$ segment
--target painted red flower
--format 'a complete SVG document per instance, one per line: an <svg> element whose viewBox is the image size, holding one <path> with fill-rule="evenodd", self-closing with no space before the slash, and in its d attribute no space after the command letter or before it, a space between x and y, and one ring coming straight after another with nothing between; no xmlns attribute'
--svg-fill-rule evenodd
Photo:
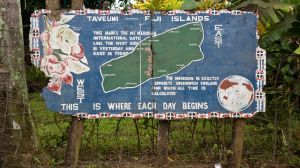
<svg viewBox="0 0 300 168"><path fill-rule="evenodd" d="M47 87L48 89L49 90L56 93L60 95L61 94L61 90L62 84L61 80L55 79L50 79L50 80Z"/></svg>
<svg viewBox="0 0 300 168"><path fill-rule="evenodd" d="M73 75L71 73L67 73L63 76L62 77L62 81L67 84L72 85L73 85Z"/></svg>
<svg viewBox="0 0 300 168"><path fill-rule="evenodd" d="M53 55L47 55L43 57L41 61L41 69L45 74L46 76L51 77L56 77L56 78L62 75L67 72L67 68L64 62L62 61L58 61L57 57Z"/></svg>

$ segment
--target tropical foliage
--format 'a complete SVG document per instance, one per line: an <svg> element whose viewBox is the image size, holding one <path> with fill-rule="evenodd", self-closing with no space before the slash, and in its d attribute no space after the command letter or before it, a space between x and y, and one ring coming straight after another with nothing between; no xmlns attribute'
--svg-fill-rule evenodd
<svg viewBox="0 0 300 168"><path fill-rule="evenodd" d="M181 0L148 0L144 1L138 1L133 7L138 9L145 10L168 10L179 9L183 3L183 1Z"/></svg>
<svg viewBox="0 0 300 168"><path fill-rule="evenodd" d="M272 127L274 134L273 139L275 143L273 146L273 154L279 151L283 154L292 158L291 151L295 151L299 150L299 138L293 139L293 132L299 132L299 113L300 78L300 58L299 54L300 32L299 34L300 24L299 2L295 1L279 1L275 0L267 2L260 0L248 0L235 6L234 9L250 10L260 15L259 16L258 28L260 36L259 45L267 51L267 84L265 88L267 96L267 112L264 118L270 123L274 124ZM296 150L294 144L298 144ZM294 159L288 159L289 162ZM279 143L282 145L275 145Z"/></svg>
<svg viewBox="0 0 300 168"><path fill-rule="evenodd" d="M280 90L284 89L285 91L290 93L299 95L300 91L300 81L299 56L300 52L299 43L300 36L299 32L300 28L299 17L299 5L297 5L296 1L284 1L287 2L292 2L290 3L286 3L277 1L273 1L267 2L260 0L248 0L234 7L236 9L249 9L259 14L259 33L261 36L260 41L260 46L266 49L268 54L267 59L269 82L268 90L272 90L272 94L276 90L280 89Z"/></svg>
<svg viewBox="0 0 300 168"><path fill-rule="evenodd" d="M138 9L145 10L173 10L177 9L188 10L197 10L216 9L216 10L228 8L230 4L230 2L226 0L222 1L216 0L203 0L199 1L191 0L148 0L144 1L137 1L137 2L133 7Z"/></svg>

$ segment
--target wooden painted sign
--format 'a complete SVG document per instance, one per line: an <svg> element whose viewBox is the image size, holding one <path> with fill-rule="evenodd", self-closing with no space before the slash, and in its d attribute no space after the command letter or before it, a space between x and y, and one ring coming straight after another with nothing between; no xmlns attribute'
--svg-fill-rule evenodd
<svg viewBox="0 0 300 168"><path fill-rule="evenodd" d="M128 11L107 11L83 9L62 14L59 21L50 20L46 14L50 12L46 10L35 11L31 18L31 56L33 64L45 73L50 79L48 86L44 88L42 94L48 107L53 111L76 115L87 118L116 117L132 117L136 118L151 117L162 119L243 117L247 118L252 117L256 112L265 111L265 96L262 90L265 80L265 51L257 46L258 37L256 29L257 21L257 15L249 12L237 11L216 11L212 10L191 12L180 11L158 12L140 11L136 10Z"/></svg>

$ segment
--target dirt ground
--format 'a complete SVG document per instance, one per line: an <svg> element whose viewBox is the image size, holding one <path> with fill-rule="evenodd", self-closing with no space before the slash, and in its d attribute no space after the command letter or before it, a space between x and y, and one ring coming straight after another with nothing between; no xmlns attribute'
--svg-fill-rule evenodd
<svg viewBox="0 0 300 168"><path fill-rule="evenodd" d="M81 164L80 168L150 168L159 167L154 164L156 163L148 163L130 162L103 162L98 164L93 163ZM213 168L214 166L215 165L211 165L196 163L192 163L176 162L172 162L168 164L164 167L177 168Z"/></svg>
<svg viewBox="0 0 300 168"><path fill-rule="evenodd" d="M157 159L155 156L151 156L143 155L145 156L133 157L124 157L117 159L115 158L111 160L99 161L96 160L92 161L81 161L79 162L80 166L78 167L83 168L155 168L160 166L157 166ZM174 157L170 158L169 156L168 160L168 164L163 167L178 168L213 168L215 164L210 164L199 161L189 162L191 161L185 161L181 159L177 159Z"/></svg>

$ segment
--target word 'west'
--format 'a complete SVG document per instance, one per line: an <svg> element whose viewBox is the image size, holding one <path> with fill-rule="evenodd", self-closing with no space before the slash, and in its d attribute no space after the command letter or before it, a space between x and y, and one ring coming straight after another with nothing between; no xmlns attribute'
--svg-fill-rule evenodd
<svg viewBox="0 0 300 168"><path fill-rule="evenodd" d="M85 80L83 79L77 79L77 100L79 100L79 103L82 103L82 100L85 99L84 83Z"/></svg>

